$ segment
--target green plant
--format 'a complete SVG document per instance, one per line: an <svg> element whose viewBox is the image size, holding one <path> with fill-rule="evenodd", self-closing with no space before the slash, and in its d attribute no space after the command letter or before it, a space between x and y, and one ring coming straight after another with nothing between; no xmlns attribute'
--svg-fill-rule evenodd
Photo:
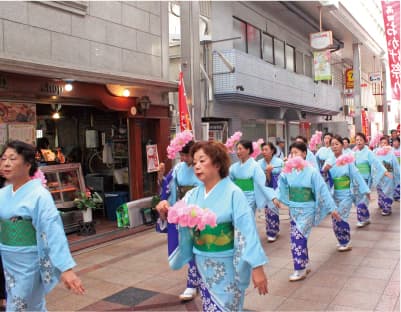
<svg viewBox="0 0 401 312"><path fill-rule="evenodd" d="M103 202L103 201L100 195L96 192L91 193L90 191L85 191L87 192L80 192L78 193L78 197L74 199L74 203L78 209L85 210L88 208L95 208L98 204Z"/></svg>

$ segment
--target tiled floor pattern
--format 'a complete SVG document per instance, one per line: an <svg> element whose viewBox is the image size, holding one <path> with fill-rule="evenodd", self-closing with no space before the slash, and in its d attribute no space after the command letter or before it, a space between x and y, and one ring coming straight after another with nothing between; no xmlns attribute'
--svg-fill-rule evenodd
<svg viewBox="0 0 401 312"><path fill-rule="evenodd" d="M275 243L269 244L265 240L263 214L257 215L257 223L263 246L270 261L265 267L269 282L269 295L259 296L252 285L247 289L244 308L249 311L400 311L400 263L399 202L393 204L393 215L383 218L376 206L376 201L372 201L371 207L372 224L362 229L355 228L356 216L354 210L350 214L353 250L344 254L336 251L336 240L332 231L331 221L328 217L320 226L313 229L308 244L312 271L304 281L292 283L288 282L288 276L292 271L292 264L289 246L289 221L284 212L281 218L281 230L279 239ZM147 231L75 253L74 256L78 264L76 269L83 281L87 290L86 295L79 297L71 294L59 284L48 297L48 308L51 312L55 310L110 311L201 311L201 302L198 296L193 302L182 304L177 297L185 287L186 268L176 271L170 270L166 259L166 237L153 231Z"/></svg>

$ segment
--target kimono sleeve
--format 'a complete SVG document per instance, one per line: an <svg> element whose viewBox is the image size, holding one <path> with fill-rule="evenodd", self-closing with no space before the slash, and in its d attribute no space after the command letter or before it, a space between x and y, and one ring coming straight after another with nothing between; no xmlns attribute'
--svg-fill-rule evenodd
<svg viewBox="0 0 401 312"><path fill-rule="evenodd" d="M353 190L354 195L358 194L366 194L370 192L370 190L364 179L354 164L349 164L349 172L351 180L352 180Z"/></svg>
<svg viewBox="0 0 401 312"><path fill-rule="evenodd" d="M54 203L52 196L47 190L43 189L39 198L35 211L35 218L32 219L37 232L39 253L41 257L48 257L53 265L58 271L63 272L74 267L76 264L71 255L60 215Z"/></svg>
<svg viewBox="0 0 401 312"><path fill-rule="evenodd" d="M285 174L281 173L279 177L278 185L279 195L279 201L283 202L284 204L288 206L289 204L289 188L287 178Z"/></svg>
<svg viewBox="0 0 401 312"><path fill-rule="evenodd" d="M321 175L315 170L314 171L311 176L312 182L312 188L314 192L315 200L315 216L314 225L316 226L330 213L335 210L336 210L336 206L329 189L327 185L324 181Z"/></svg>
<svg viewBox="0 0 401 312"><path fill-rule="evenodd" d="M171 180L169 184L169 189L170 193L168 199L169 204L171 205L175 204L178 198L177 193L177 186L178 188L177 179L177 172L179 165L179 163L173 170Z"/></svg>
<svg viewBox="0 0 401 312"><path fill-rule="evenodd" d="M400 184L400 166L397 159L395 155L392 155L392 159L393 175L394 183L395 187Z"/></svg>
<svg viewBox="0 0 401 312"><path fill-rule="evenodd" d="M369 151L368 152L368 161L371 168L371 172L370 176L371 182L371 187L376 187L381 181L385 174L387 170L386 169L379 159L377 158L373 152Z"/></svg>
<svg viewBox="0 0 401 312"><path fill-rule="evenodd" d="M239 190L233 192L232 202L234 207L232 208L233 212L234 238L234 257L233 261L235 268L235 270L239 275L241 285L246 287L249 283L250 277L250 270L259 266L263 265L268 262L268 260L262 247L260 241L256 226L254 214L250 208L245 195Z"/></svg>
<svg viewBox="0 0 401 312"><path fill-rule="evenodd" d="M253 179L255 196L256 204L257 208L261 209L265 207L268 202L274 200L272 199L277 198L276 192L272 188L268 187L265 186L266 178L266 177L263 171L260 166L261 165L256 164L254 167L254 172Z"/></svg>

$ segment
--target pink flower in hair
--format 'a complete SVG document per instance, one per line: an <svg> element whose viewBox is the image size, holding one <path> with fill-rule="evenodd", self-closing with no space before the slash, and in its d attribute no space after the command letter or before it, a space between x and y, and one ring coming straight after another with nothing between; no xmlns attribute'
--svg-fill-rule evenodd
<svg viewBox="0 0 401 312"><path fill-rule="evenodd" d="M265 143L263 142L265 141L261 138L259 138L256 142L252 142L253 148L253 152L250 156L254 158L257 158L261 153L261 144Z"/></svg>
<svg viewBox="0 0 401 312"><path fill-rule="evenodd" d="M351 154L344 154L337 158L336 163L337 166L342 166L347 164L354 163L355 159L353 155Z"/></svg>
<svg viewBox="0 0 401 312"><path fill-rule="evenodd" d="M32 179L39 179L44 187L46 188L47 186L47 181L45 177L45 176L42 171L38 168L35 173L31 178Z"/></svg>
<svg viewBox="0 0 401 312"><path fill-rule="evenodd" d="M242 136L242 132L237 131L226 141L225 145L227 148L229 153L233 154L234 153L235 153L234 149L235 145L239 142Z"/></svg>
<svg viewBox="0 0 401 312"><path fill-rule="evenodd" d="M304 169L306 166L310 166L310 163L305 160L301 157L299 156L295 156L297 157L292 157L287 160L282 171L285 173L290 173L294 170L300 171Z"/></svg>
<svg viewBox="0 0 401 312"><path fill-rule="evenodd" d="M175 159L176 155L181 151L186 144L193 140L193 135L191 131L187 130L186 129L185 131L178 133L175 138L171 140L170 144L167 148L167 155L169 159Z"/></svg>

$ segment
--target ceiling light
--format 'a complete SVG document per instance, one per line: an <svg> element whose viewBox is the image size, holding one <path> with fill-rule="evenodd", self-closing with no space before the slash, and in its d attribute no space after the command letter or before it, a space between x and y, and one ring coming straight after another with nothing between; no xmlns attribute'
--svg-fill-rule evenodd
<svg viewBox="0 0 401 312"><path fill-rule="evenodd" d="M128 89L124 89L123 94L124 97L129 97L130 95L130 91Z"/></svg>
<svg viewBox="0 0 401 312"><path fill-rule="evenodd" d="M69 82L68 81L65 85L65 91L69 92L72 91L73 87L73 85Z"/></svg>
<svg viewBox="0 0 401 312"><path fill-rule="evenodd" d="M52 116L53 119L60 119L60 115L59 112L54 112Z"/></svg>

